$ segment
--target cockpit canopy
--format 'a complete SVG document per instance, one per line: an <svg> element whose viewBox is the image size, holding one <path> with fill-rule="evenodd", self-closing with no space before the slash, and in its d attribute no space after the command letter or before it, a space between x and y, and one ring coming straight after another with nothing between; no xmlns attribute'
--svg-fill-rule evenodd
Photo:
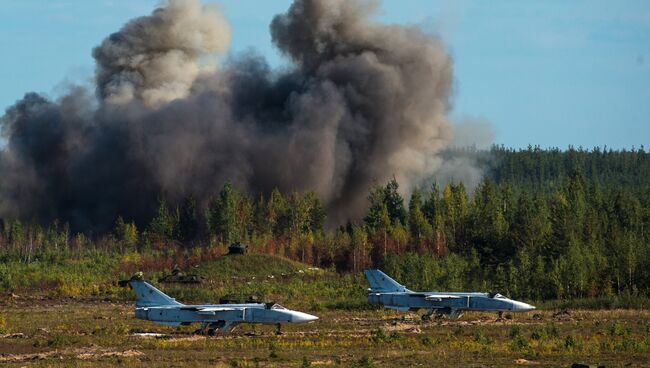
<svg viewBox="0 0 650 368"><path fill-rule="evenodd" d="M508 298L499 293L490 293L488 294L489 298L498 299L508 299Z"/></svg>
<svg viewBox="0 0 650 368"><path fill-rule="evenodd" d="M285 310L288 309L284 307L279 304L275 303L268 303L267 305L267 309L278 310Z"/></svg>

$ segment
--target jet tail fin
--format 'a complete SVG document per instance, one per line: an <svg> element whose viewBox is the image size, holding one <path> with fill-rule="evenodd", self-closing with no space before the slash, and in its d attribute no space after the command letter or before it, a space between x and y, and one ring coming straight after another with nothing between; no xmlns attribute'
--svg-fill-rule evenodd
<svg viewBox="0 0 650 368"><path fill-rule="evenodd" d="M375 292L412 292L404 286L400 284L380 270L376 269L365 269L364 273L368 282L370 286L370 291Z"/></svg>
<svg viewBox="0 0 650 368"><path fill-rule="evenodd" d="M145 281L138 279L132 279L127 281L136 294L136 307L142 307L161 306L170 305L183 305Z"/></svg>

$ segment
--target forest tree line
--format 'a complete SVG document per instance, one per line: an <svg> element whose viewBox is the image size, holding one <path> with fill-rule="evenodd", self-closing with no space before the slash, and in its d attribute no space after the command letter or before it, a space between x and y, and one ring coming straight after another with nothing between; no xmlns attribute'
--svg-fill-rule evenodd
<svg viewBox="0 0 650 368"><path fill-rule="evenodd" d="M365 218L330 229L325 228L326 212L316 195L312 192L283 194L276 190L267 195L251 196L226 183L205 208L199 209L191 197L174 206L161 199L156 214L148 224L136 224L119 216L110 234L71 234L66 225L56 221L48 226L22 222L17 219L3 219L0 246L4 258L30 262L44 258L49 253L92 248L115 252L224 246L237 241L247 244L252 252L275 254L321 267L335 267L340 271L358 272L366 267L378 266L415 289L455 289L496 290L518 297L541 299L612 296L624 293L650 296L650 154L643 150L571 149L564 151L531 147L521 150L494 147L488 151L466 150L453 153L466 155L481 163L487 174L471 194L463 183L432 184L403 198L396 180L377 184L368 192L368 208Z"/></svg>

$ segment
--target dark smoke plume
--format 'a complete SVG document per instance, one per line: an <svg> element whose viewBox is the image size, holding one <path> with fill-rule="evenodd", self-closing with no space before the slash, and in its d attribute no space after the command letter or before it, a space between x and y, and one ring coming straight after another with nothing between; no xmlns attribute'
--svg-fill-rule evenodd
<svg viewBox="0 0 650 368"><path fill-rule="evenodd" d="M198 0L171 0L148 16L134 19L102 42L92 53L97 63L95 94L78 87L54 103L32 92L8 109L0 124L7 144L0 157L0 216L46 221L56 218L70 222L73 229L88 231L108 228L119 214L128 219L147 221L161 196L174 203L191 194L203 205L229 179L237 187L254 193L267 192L276 186L283 191L314 190L327 206L332 222L360 217L365 210L367 191L374 181L381 183L395 176L406 192L430 179L444 163L439 153L451 142L451 129L447 117L452 79L452 63L439 40L414 27L380 24L370 18L379 4L370 0L295 0L287 13L274 17L270 29L274 43L292 62L290 70L272 71L262 58L253 54L230 58L218 67L215 54L226 51L230 30L215 8L201 5Z"/></svg>

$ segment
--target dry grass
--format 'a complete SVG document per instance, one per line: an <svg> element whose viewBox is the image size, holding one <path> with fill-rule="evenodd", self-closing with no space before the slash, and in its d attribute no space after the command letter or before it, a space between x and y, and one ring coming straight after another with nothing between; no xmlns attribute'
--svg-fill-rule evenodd
<svg viewBox="0 0 650 368"><path fill-rule="evenodd" d="M511 366L515 365L568 366L575 361L612 366L650 366L650 310L571 311L566 315L545 311L523 314L503 322L496 322L494 315L481 313L467 314L458 321L441 320L423 323L416 314L402 314L384 310L374 311L338 311L314 312L322 318L315 323L303 325L285 325L283 336L275 336L273 326L243 325L228 335L213 337L194 336L191 327L177 328L160 326L133 318L131 305L107 301L46 300L23 298L3 300L0 309L0 326L4 326L0 340L0 366L36 366L188 366L259 367L341 366L345 367L426 366Z"/></svg>

